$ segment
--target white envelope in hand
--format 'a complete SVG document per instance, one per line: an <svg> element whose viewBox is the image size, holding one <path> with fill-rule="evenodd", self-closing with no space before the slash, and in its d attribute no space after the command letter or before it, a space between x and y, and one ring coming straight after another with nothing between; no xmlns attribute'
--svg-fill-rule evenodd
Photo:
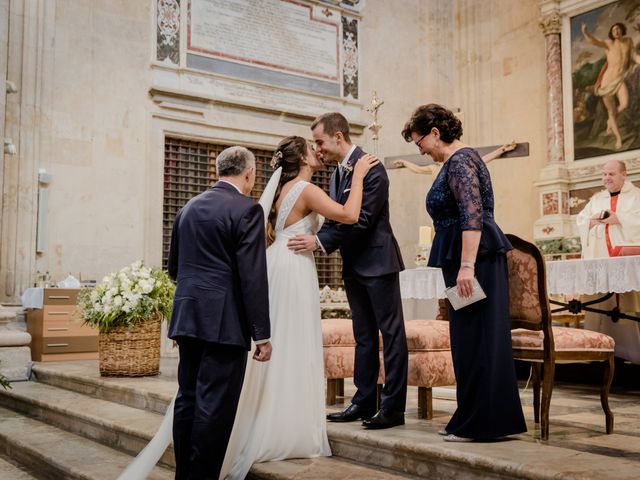
<svg viewBox="0 0 640 480"><path fill-rule="evenodd" d="M458 310L464 307L486 298L486 295L476 278L474 278L472 293L470 297L463 297L459 294L457 286L450 287L445 290L445 294L454 310Z"/></svg>

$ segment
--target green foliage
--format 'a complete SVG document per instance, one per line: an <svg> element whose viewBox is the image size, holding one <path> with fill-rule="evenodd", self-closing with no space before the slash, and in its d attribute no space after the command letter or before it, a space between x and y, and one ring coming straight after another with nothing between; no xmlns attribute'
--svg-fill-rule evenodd
<svg viewBox="0 0 640 480"><path fill-rule="evenodd" d="M5 389L10 389L12 388L8 380L4 376L0 374L0 386L4 388Z"/></svg>
<svg viewBox="0 0 640 480"><path fill-rule="evenodd" d="M536 244L543 254L547 255L552 254L576 253L581 251L581 243L579 237L570 237L562 238L547 240L536 240Z"/></svg>
<svg viewBox="0 0 640 480"><path fill-rule="evenodd" d="M78 296L78 304L80 313L85 323L105 333L116 327L123 326L133 327L138 324L152 319L158 315L162 315L166 320L170 320L175 287L169 278L166 272L160 269L145 267L141 261L137 261L115 273L108 275L93 289L83 289Z"/></svg>

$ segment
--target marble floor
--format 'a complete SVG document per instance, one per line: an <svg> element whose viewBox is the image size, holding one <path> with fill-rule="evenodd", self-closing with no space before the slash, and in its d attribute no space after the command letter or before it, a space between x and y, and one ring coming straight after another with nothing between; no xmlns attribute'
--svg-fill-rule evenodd
<svg viewBox="0 0 640 480"><path fill-rule="evenodd" d="M410 386L407 407L407 424L404 428L403 441L429 444L451 450L460 450L461 460L467 453L479 453L496 461L512 460L521 465L536 466L552 475L554 471L558 478L640 478L640 388L614 388L608 399L615 418L614 434L607 435L605 431L605 420L600 401L600 389L596 386L574 384L565 382L556 384L553 393L550 412L550 433L548 441L540 441L540 429L533 421L533 398L531 385L521 380L520 385L521 399L529 432L514 436L506 441L493 443L455 444L443 442L436 432L445 426L455 409L455 387L434 388L434 417L432 421L417 420L417 389ZM345 385L346 401L354 393L355 387L348 381ZM636 379L636 385L640 385L640 379Z"/></svg>
<svg viewBox="0 0 640 480"><path fill-rule="evenodd" d="M606 435L604 414L600 402L600 389L596 386L563 382L555 384L550 409L550 436L547 442L540 441L540 431L533 421L533 399L532 386L525 381L520 381L520 393L529 432L513 437L520 441L542 443L553 446L558 446L584 452L596 453L614 458L629 458L637 461L640 473L640 389L614 388L610 394L609 403L615 417L614 434ZM435 388L433 405L434 417L430 423L434 424L430 430L438 430L445 425L455 410L455 386ZM417 388L409 387L406 413L408 418L417 418ZM345 383L345 399L346 403L355 391L353 384L348 379ZM336 408L328 407L332 412Z"/></svg>

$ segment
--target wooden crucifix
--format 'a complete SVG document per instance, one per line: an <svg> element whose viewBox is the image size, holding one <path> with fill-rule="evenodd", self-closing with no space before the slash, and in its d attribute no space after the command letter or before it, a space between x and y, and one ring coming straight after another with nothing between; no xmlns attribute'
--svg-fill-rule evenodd
<svg viewBox="0 0 640 480"><path fill-rule="evenodd" d="M508 144L479 147L474 147L487 163L495 159L500 158L524 157L529 155L529 142L517 143L513 142ZM396 162L404 160L410 162L418 167L422 167L436 164L429 155L412 154L414 155L407 155L387 156L384 160L384 164L387 169L402 168L396 165ZM503 153L501 150L504 146L507 149L515 143L514 148ZM425 171L419 173L430 173Z"/></svg>

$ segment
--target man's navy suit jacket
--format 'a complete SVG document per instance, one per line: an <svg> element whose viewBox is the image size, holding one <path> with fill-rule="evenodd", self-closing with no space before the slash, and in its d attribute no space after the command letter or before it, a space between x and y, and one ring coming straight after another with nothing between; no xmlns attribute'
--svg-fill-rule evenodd
<svg viewBox="0 0 640 480"><path fill-rule="evenodd" d="M270 339L270 327L263 209L251 199L243 195L232 185L225 182L217 182L212 188L191 199L177 214L173 228L168 265L169 275L178 281L169 333L169 338L194 337L208 342L242 346L249 350L252 338L256 340Z"/></svg>
<svg viewBox="0 0 640 480"><path fill-rule="evenodd" d="M349 278L355 274L364 277L376 277L402 271L404 267L399 247L392 231L389 218L389 181L385 167L380 164L372 168L365 178L362 205L359 220L355 225L347 225L327 220L317 235L326 253L330 253L339 248L343 261L343 278ZM351 187L352 175L346 172L341 176L337 167L330 180L330 195L333 200L345 205ZM352 168L366 152L357 147L347 161Z"/></svg>

